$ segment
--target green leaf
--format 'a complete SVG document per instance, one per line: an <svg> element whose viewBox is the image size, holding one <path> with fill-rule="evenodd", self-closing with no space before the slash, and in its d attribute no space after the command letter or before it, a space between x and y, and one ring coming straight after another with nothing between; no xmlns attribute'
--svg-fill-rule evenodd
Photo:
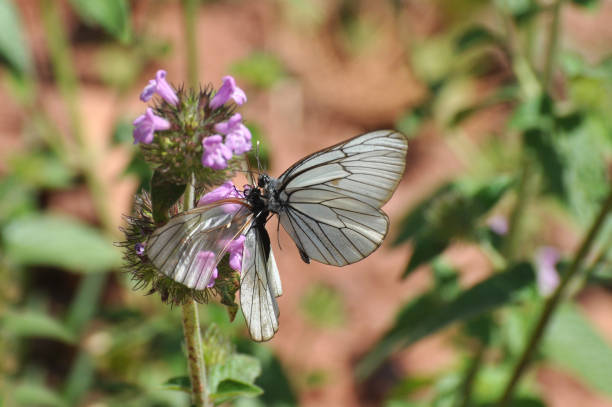
<svg viewBox="0 0 612 407"><path fill-rule="evenodd" d="M153 173L151 181L151 195L153 215L155 221L158 225L164 223L169 219L168 210L175 204L185 191L186 185L177 185L172 182L165 179L161 171L157 170Z"/></svg>
<svg viewBox="0 0 612 407"><path fill-rule="evenodd" d="M464 52L477 46L484 45L492 45L501 43L500 38L494 33L487 28L481 25L476 25L468 28L459 35L455 42L455 50L459 52Z"/></svg>
<svg viewBox="0 0 612 407"><path fill-rule="evenodd" d="M543 131L537 128L527 129L523 134L523 139L525 147L529 150L533 152L541 168L546 181L548 190L564 200L566 194L563 178L565 166L563 160L551 139L550 134Z"/></svg>
<svg viewBox="0 0 612 407"><path fill-rule="evenodd" d="M393 242L393 245L398 245L408 240L417 234L420 230L426 226L426 218L425 213L435 200L444 195L455 188L454 184L450 183L447 183L436 189L433 193L411 209L401 222L399 227L400 231L398 235Z"/></svg>
<svg viewBox="0 0 612 407"><path fill-rule="evenodd" d="M594 328L589 321L575 305L567 303L559 307L546 333L543 343L542 350L546 357L556 364L566 369L595 390L612 395L612 348Z"/></svg>
<svg viewBox="0 0 612 407"><path fill-rule="evenodd" d="M169 390L181 391L186 393L191 394L191 384L189 376L181 376L179 377L174 377L168 380L162 385L164 389Z"/></svg>
<svg viewBox="0 0 612 407"><path fill-rule="evenodd" d="M233 354L221 364L210 366L209 373L209 388L211 389L211 393L217 391L220 384L222 381L229 379L245 383L251 383L261 374L261 367L259 361L255 358L251 356L243 354Z"/></svg>
<svg viewBox="0 0 612 407"><path fill-rule="evenodd" d="M256 397L262 394L263 390L259 387L253 384L243 382L232 379L226 379L218 384L216 392L210 395L211 400L217 405L221 404L237 397Z"/></svg>
<svg viewBox="0 0 612 407"><path fill-rule="evenodd" d="M71 4L82 19L86 22L92 25L96 25L101 27L123 43L127 43L131 38L131 33L129 9L126 0L70 0Z"/></svg>
<svg viewBox="0 0 612 407"><path fill-rule="evenodd" d="M35 383L22 383L13 388L12 391L14 395L15 401L17 401L19 405L26 406L49 407L67 407L68 403L57 393L41 384Z"/></svg>
<svg viewBox="0 0 612 407"><path fill-rule="evenodd" d="M65 188L71 185L75 173L61 161L58 157L48 153L40 152L35 152L27 154L17 155L9 160L10 166L15 176L19 178L22 182L35 187L56 189L57 188Z"/></svg>
<svg viewBox="0 0 612 407"><path fill-rule="evenodd" d="M19 337L40 337L47 338L69 343L75 343L75 335L62 323L46 314L39 312L30 310L21 312L7 311L2 318L3 325L3 329Z"/></svg>
<svg viewBox="0 0 612 407"><path fill-rule="evenodd" d="M21 25L21 20L11 0L0 0L0 25L2 28L2 35L0 35L0 59L19 75L24 75L31 71L31 56L29 47L23 36L23 31Z"/></svg>
<svg viewBox="0 0 612 407"><path fill-rule="evenodd" d="M0 226L17 217L34 211L36 207L35 194L33 189L25 185L13 176L8 176L0 180Z"/></svg>
<svg viewBox="0 0 612 407"><path fill-rule="evenodd" d="M531 264L526 263L520 263L501 273L496 274L462 292L454 298L449 300L440 299L435 289L414 300L402 307L392 327L378 342L359 363L357 367L357 376L364 379L393 352L398 349L405 347L455 322L477 317L514 300L518 292L533 282L534 274Z"/></svg>
<svg viewBox="0 0 612 407"><path fill-rule="evenodd" d="M444 252L450 244L450 240L444 237L438 236L433 231L424 231L413 238L413 251L408 264L401 277L405 278L420 266L431 261Z"/></svg>
<svg viewBox="0 0 612 407"><path fill-rule="evenodd" d="M269 89L287 75L285 68L278 58L274 55L263 52L254 52L245 59L235 62L230 68L230 72L238 78L247 82L253 86L263 89Z"/></svg>
<svg viewBox="0 0 612 407"><path fill-rule="evenodd" d="M599 0L571 0L573 4L580 6L591 8L595 8L599 4Z"/></svg>
<svg viewBox="0 0 612 407"><path fill-rule="evenodd" d="M5 254L15 262L24 265L43 265L67 268L73 271L86 272L104 271L121 265L121 254L113 245L111 241L96 229L75 219L59 215L47 214L34 214L11 221L3 230Z"/></svg>

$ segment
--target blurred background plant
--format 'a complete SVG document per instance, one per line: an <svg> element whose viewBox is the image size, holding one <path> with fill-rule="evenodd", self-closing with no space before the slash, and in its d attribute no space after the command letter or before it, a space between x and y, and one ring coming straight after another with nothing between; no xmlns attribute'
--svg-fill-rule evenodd
<svg viewBox="0 0 612 407"><path fill-rule="evenodd" d="M612 405L612 269L611 265L612 221L608 218L612 148L612 63L610 57L612 3L608 0L383 1L347 0L184 1L70 0L0 0L0 58L2 62L0 133L0 400L4 406L187 406L180 311L131 290L131 282L119 270L122 258L112 244L136 190L149 188L150 172L132 142L132 120L143 110L136 95L160 66L187 84L212 81L232 73L250 96L244 115L271 174L276 175L305 154L367 130L394 126L412 138L405 179L387 208L393 224L386 246L361 263L342 269L303 264L284 235L276 255L285 286L280 331L270 344L251 344L240 316L231 324L223 307L213 303L200 307L206 348L234 349L257 358L233 361L254 385L240 390L253 397L216 401L239 406L337 405L433 406L603 406Z"/></svg>

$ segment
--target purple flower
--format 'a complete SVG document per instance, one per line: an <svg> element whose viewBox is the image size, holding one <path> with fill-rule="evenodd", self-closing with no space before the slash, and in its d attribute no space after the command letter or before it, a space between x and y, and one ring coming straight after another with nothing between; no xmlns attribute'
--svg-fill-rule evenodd
<svg viewBox="0 0 612 407"><path fill-rule="evenodd" d="M493 232L494 232L498 235L506 235L509 229L508 222L506 217L502 215L495 215L488 219L487 224Z"/></svg>
<svg viewBox="0 0 612 407"><path fill-rule="evenodd" d="M217 123L214 128L218 132L226 135L225 140L225 145L233 151L233 153L237 155L242 154L248 151L252 148L251 140L252 136L249 130L241 121L242 119L241 114L237 113L232 115L228 121Z"/></svg>
<svg viewBox="0 0 612 407"><path fill-rule="evenodd" d="M214 267L214 268L206 287L210 288L214 286L216 278L218 277L218 269L214 264L216 256L212 251L200 251L197 255L196 260L202 270L206 270Z"/></svg>
<svg viewBox="0 0 612 407"><path fill-rule="evenodd" d="M202 162L203 166L218 170L224 169L228 167L227 161L232 158L232 152L229 147L223 144L223 139L221 135L215 135L204 138L202 142L204 149L202 157Z"/></svg>
<svg viewBox="0 0 612 407"><path fill-rule="evenodd" d="M150 100L155 93L157 93L168 103L174 106L178 105L178 98L173 88L169 84L166 80L166 71L162 70L158 70L155 79L149 81L149 83L143 90L140 96L140 101L146 102Z"/></svg>
<svg viewBox="0 0 612 407"><path fill-rule="evenodd" d="M142 256L144 254L145 250L145 245L142 243L137 243L134 248L135 251L138 256Z"/></svg>
<svg viewBox="0 0 612 407"><path fill-rule="evenodd" d="M215 109L225 104L231 97L237 105L241 105L245 103L247 99L245 92L240 88L236 85L235 80L232 76L226 76L222 78L223 84L215 95L210 102L209 105L211 109Z"/></svg>
<svg viewBox="0 0 612 407"><path fill-rule="evenodd" d="M230 198L244 198L237 190L234 185L231 181L227 181L219 187L207 193L201 197L198 203L198 206L213 203L220 200ZM230 213L235 212L239 209L241 205L237 204L224 204L223 209L226 213Z"/></svg>
<svg viewBox="0 0 612 407"><path fill-rule="evenodd" d="M136 144L140 142L146 144L150 144L153 140L154 131L165 130L170 129L170 122L163 118L154 115L152 108L147 108L145 113L132 122L135 127L133 132L134 144Z"/></svg>
<svg viewBox="0 0 612 407"><path fill-rule="evenodd" d="M242 271L241 270L243 254L245 237L246 236L242 235L236 239L231 241L228 246L227 250L230 256L229 260L229 264L231 268L238 272Z"/></svg>
<svg viewBox="0 0 612 407"><path fill-rule="evenodd" d="M553 247L541 247L536 254L536 275L538 290L542 296L548 296L556 289L560 281L558 273L556 269L556 265L559 260L560 255L557 249Z"/></svg>

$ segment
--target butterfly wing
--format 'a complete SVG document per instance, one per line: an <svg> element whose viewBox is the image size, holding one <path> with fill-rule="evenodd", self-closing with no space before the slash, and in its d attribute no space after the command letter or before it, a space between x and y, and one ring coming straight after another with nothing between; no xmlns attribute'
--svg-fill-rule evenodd
<svg viewBox="0 0 612 407"><path fill-rule="evenodd" d="M404 172L407 147L407 138L399 132L384 130L364 134L310 155L293 165L278 180L279 200L285 204L279 214L280 222L295 242L304 260L308 262L310 258L329 265L341 266L353 263L366 257L380 246L388 230L388 218L379 208L391 198Z"/></svg>
<svg viewBox="0 0 612 407"><path fill-rule="evenodd" d="M252 219L251 211L247 205L231 204L224 204L220 201L213 204L196 208L173 217L163 226L155 230L148 240L146 246L146 253L151 262L164 274L187 287L201 290L205 289L216 266L226 252L228 243L248 227ZM203 261L198 255L201 251L214 253L214 261Z"/></svg>
<svg viewBox="0 0 612 407"><path fill-rule="evenodd" d="M240 298L241 307L252 339L258 341L265 341L271 339L278 329L278 321L279 311L275 297L280 296L282 292L278 270L272 253L270 249L270 241L265 229L263 225L259 227L251 227L247 233L244 246L241 277Z"/></svg>

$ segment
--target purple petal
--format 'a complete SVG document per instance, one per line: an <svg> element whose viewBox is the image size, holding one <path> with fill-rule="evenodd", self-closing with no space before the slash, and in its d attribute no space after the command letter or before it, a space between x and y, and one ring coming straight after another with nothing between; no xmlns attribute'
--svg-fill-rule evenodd
<svg viewBox="0 0 612 407"><path fill-rule="evenodd" d="M556 267L558 260L559 262L560 255L557 249L553 247L541 247L536 254L536 277L538 290L542 296L547 296L553 293L559 284L560 280Z"/></svg>
<svg viewBox="0 0 612 407"><path fill-rule="evenodd" d="M146 102L150 100L153 96L156 91L157 85L155 80L150 80L148 85L146 85L140 95L140 99L141 101Z"/></svg>
<svg viewBox="0 0 612 407"><path fill-rule="evenodd" d="M237 86L233 77L228 75L222 78L222 85L219 90L211 100L209 104L210 108L215 109L225 104L230 98L234 100L236 104L241 105L247 101L246 95L244 91Z"/></svg>
<svg viewBox="0 0 612 407"><path fill-rule="evenodd" d="M502 236L507 234L509 228L507 218L502 215L495 215L490 218L487 223L491 230L497 234Z"/></svg>
<svg viewBox="0 0 612 407"><path fill-rule="evenodd" d="M166 80L166 71L162 70L159 70L156 75L157 87L157 93L168 103L174 106L178 104L179 100L173 88L169 84Z"/></svg>

